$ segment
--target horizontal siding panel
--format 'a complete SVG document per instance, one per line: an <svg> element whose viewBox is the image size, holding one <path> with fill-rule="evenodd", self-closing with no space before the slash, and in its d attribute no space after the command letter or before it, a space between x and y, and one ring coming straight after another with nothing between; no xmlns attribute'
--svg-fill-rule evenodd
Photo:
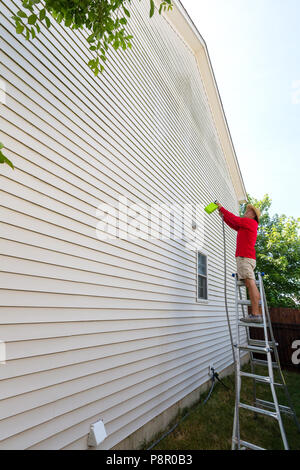
<svg viewBox="0 0 300 470"><path fill-rule="evenodd" d="M112 332L141 330L145 331L157 328L162 331L166 328L168 329L177 328L181 331L184 331L184 327L191 325L198 326L194 319L176 318L174 319L144 319L109 321L70 322L61 324L59 330L59 336L71 336ZM32 324L4 325L1 329L2 339L6 341L21 341L40 338L46 338L57 337L57 323Z"/></svg>
<svg viewBox="0 0 300 470"><path fill-rule="evenodd" d="M32 226L28 217L22 215L22 221L23 227L15 225L16 220L13 216L13 212L2 208L0 212L6 214L6 219L9 219L7 223L0 222L0 228L2 236L8 240L24 243L20 240L28 240L31 242L30 251L37 247L49 250L51 254L55 252L59 254L74 256L80 260L77 264L77 268L81 269L81 263L86 262L98 262L112 266L119 267L121 256L116 256L113 251L107 244L102 244L103 251L96 247L93 248L81 246L67 240L57 238L56 234L51 236L47 230L43 232L33 231ZM187 272L180 272L170 265L158 267L159 265L152 262L151 258L138 258L136 255L133 262L133 255L125 250L122 253L122 266L126 269L137 271L143 270L143 272L153 274L157 277L167 276L171 274L173 279L176 272L182 276L184 282L188 282L190 279L195 278L195 273ZM146 264L147 259L148 265Z"/></svg>
<svg viewBox="0 0 300 470"><path fill-rule="evenodd" d="M123 289L129 288L156 291L162 293L172 292L173 288L180 295L187 295L194 294L194 280L189 283L191 284L175 282L171 280L167 283L163 278L158 282L154 276L151 281L148 277L137 272L133 273L127 272L123 269L124 274L121 278L120 273L122 269L115 266L110 267L109 274L98 273L58 266L52 262L51 264L14 257L4 256L0 255L0 262L3 272L38 277L63 280L73 282L81 282L84 276L84 284L94 284L100 286L110 286L113 282L116 287ZM140 281L137 281L137 274Z"/></svg>
<svg viewBox="0 0 300 470"><path fill-rule="evenodd" d="M142 384L144 379L162 375L171 370L175 373L177 368L188 362L202 358L220 343L220 337L218 343L214 337L208 341L207 347L200 349L195 345L151 357L146 357L142 360L137 361L131 356L131 360L127 356L127 362L120 356L104 360L99 360L85 364L85 376L79 376L82 371L82 364L65 367L60 370L54 368L47 373L33 374L25 380L31 384L32 390L23 395L22 403L18 397L18 393L4 402L0 403L1 417L8 417L31 409L33 401L36 407L51 403L59 399L63 399L84 391L98 397L102 396L109 396L111 392L110 383L114 382L114 390L119 390L127 388L133 388L136 383ZM25 377L19 377L19 385L24 381ZM73 406L72 400L66 400L69 406ZM176 367L174 367L174 359L176 359Z"/></svg>
<svg viewBox="0 0 300 470"><path fill-rule="evenodd" d="M190 301L182 297L168 296L165 300L148 298L152 296L139 296L135 293L130 296L130 292L122 298L118 295L114 297L112 303L112 298L98 295L87 295L84 297L79 294L70 294L49 292L49 290L43 291L25 291L27 290L14 291L12 287L10 290L4 288L0 293L0 306L34 306L49 307L76 308L109 308L113 305L116 308L135 308L142 309L146 299L147 301L147 307L156 309L163 308L175 309L186 304L190 306ZM199 305L194 308L200 309ZM43 295L46 292L47 296Z"/></svg>
<svg viewBox="0 0 300 470"><path fill-rule="evenodd" d="M129 337L128 332L118 332L118 336L114 333L94 334L86 335L79 337L75 336L59 337L49 339L45 338L42 342L38 340L7 342L7 360L25 358L32 358L40 356L42 361L43 356L65 352L76 353L80 354L84 348L92 348L100 346L106 346L106 348L115 350L115 353L119 353L118 344L124 352L136 348L138 352L141 349L164 344L180 341L185 341L196 337L200 334L207 336L208 323L201 329L197 328L191 329L186 328L185 330L164 332L160 330L158 335L155 331L140 332L140 331L131 332ZM223 333L226 326L223 318L219 325ZM212 334L216 334L216 330L212 330ZM93 349L90 353L93 354Z"/></svg>
<svg viewBox="0 0 300 470"><path fill-rule="evenodd" d="M221 235L219 231L218 229L217 231L218 224L215 223L215 218L210 218L205 220L205 226L210 226L210 224L214 224L211 226L212 230L213 236L216 237L215 243L219 241L221 242ZM229 239L229 242L231 242L232 238L231 236ZM8 171L9 170L6 170L7 174L9 174ZM210 241L209 239L208 242ZM106 200L105 202L107 202ZM177 241L176 243L178 243ZM77 184L78 186L78 183Z"/></svg>
<svg viewBox="0 0 300 470"><path fill-rule="evenodd" d="M17 448L24 439L26 446L30 447L30 442L35 438L39 442L42 440L40 445L31 444L31 448L42 448L46 449L57 448L51 446L51 441L58 439L60 443L60 447L66 446L66 441L64 441L64 433L68 434L68 427L75 426L74 419L82 417L81 408L72 413L68 413L57 419L53 428L53 421L45 423L39 426L42 435L38 436L36 431L37 427L33 428L30 433L25 432L18 436L15 436L1 443L6 448ZM148 413L153 412L153 408L161 405L165 406L161 410L166 409L177 401L176 397L182 398L196 388L199 381L204 378L199 375L195 381L194 373L194 381L188 380L183 382L184 387L174 389L174 387L169 390L174 394L169 399L165 399L165 391L160 391L159 395L153 399L153 389L151 396L151 401L146 401L147 404L137 408L133 405L133 409L130 413L132 420L130 423L130 432L133 432L150 419ZM110 435L108 439L100 448L106 449L105 443L110 448L123 438L126 431L122 425L122 420L124 424L124 416L118 417L110 424L106 418L105 413L99 410L100 414L90 417L90 422L94 422L102 417L108 423L107 428ZM83 423L85 431L81 434L86 434L87 432L85 423ZM139 416L138 420L134 418L135 413ZM52 431L55 429L59 432L56 434ZM61 429L67 430L58 434ZM168 391L168 382L165 387ZM63 417L65 420L65 427L63 423ZM117 430L117 437L114 432ZM91 405L88 409L92 409ZM49 433L52 437L48 437ZM45 441L42 441L44 437Z"/></svg>
<svg viewBox="0 0 300 470"><path fill-rule="evenodd" d="M183 365L175 366L172 370L165 373L162 371L148 379L143 378L140 382L136 378L134 387L129 385L132 376L122 377L121 382L114 383L116 392L112 394L109 391L112 386L103 384L97 389L93 390L94 397L100 405L111 411L110 412L111 419L119 418L126 408L133 411L138 407L156 397L157 391L160 396L169 389L182 386L182 383L186 383L200 373L195 370L199 364L199 357L195 360L187 360L188 369ZM66 406L71 406L76 409L82 408L81 399L82 395L85 396L85 391L80 397L72 396L72 402L68 399L56 400L52 406L40 407L31 410L4 420L5 426L5 432L1 436L2 439L6 439L11 431L24 432L28 427L28 422L34 423L35 419L39 423L51 419L50 426L53 426L53 420L59 413L67 414ZM92 411L95 406L95 402L84 405ZM144 399L147 395L147 400Z"/></svg>
<svg viewBox="0 0 300 470"><path fill-rule="evenodd" d="M97 257L100 261L103 251L104 251L103 257L105 261L105 251L107 255L111 252L118 262L119 265L120 261L120 258L127 260L134 260L133 267L137 263L144 264L148 263L149 266L159 269L159 257L155 260L149 256L146 249L144 250L146 254L143 258L142 254L137 254L132 251L120 248L120 256L117 255L118 251L118 247L113 248L113 246L98 240L92 240L87 237L81 237L81 235L68 231L62 227L55 226L55 236L53 242L53 247L58 246L63 246L65 254L72 248L71 254L86 255L88 259L89 253L94 261ZM42 221L24 214L18 214L18 219L17 221L14 212L9 209L4 209L0 212L6 212L8 222L13 225L18 223L29 230L47 236L49 232L53 233L54 228L47 222ZM172 264L166 265L164 270L164 264L161 265L161 271L177 272L176 271L184 276L187 271L191 278L191 271L188 272L184 265L182 265L182 269L178 270L181 266L179 262ZM82 245L83 239L87 242L86 246ZM60 244L59 236L63 237L60 239L65 243ZM68 232L72 241L68 241ZM195 253L193 256L195 260ZM122 241L119 242L123 245Z"/></svg>
<svg viewBox="0 0 300 470"><path fill-rule="evenodd" d="M83 246L88 246L84 243L91 245L95 248L96 246L100 247L108 244L107 241L103 242L97 238L95 229L96 225L87 227L80 223L62 215L40 206L34 206L28 202L13 195L6 193L1 202L3 207L7 207L9 211L13 210L18 212L18 219L26 218L30 218L32 225L32 229L39 230L39 225L48 227L48 231L53 232L59 236L68 233L70 240ZM149 251L148 256L158 262L161 259L166 259L166 254L163 249L159 249L155 250L155 246L147 240L134 240L133 244L128 241L119 238L115 241L115 250L118 245L119 249L129 251L130 245L132 252L138 256L142 256L143 251L147 253ZM175 266L181 261L182 269L188 270L192 265L192 260L181 260L179 255L168 263ZM194 260L194 253L189 253L190 257ZM15 212L13 217L17 218Z"/></svg>
<svg viewBox="0 0 300 470"><path fill-rule="evenodd" d="M182 349L187 351L191 348L199 346L199 339L196 335L189 337L189 334L185 334L178 338L176 335L171 335L158 339L156 337L139 340L122 342L115 344L107 344L72 350L68 350L55 355L51 354L45 354L37 356L30 356L16 359L8 358L9 363L9 367L0 369L0 379L15 378L38 372L43 372L53 368L53 363L58 368L86 363L85 373L88 373L88 367L97 367L97 371L105 368L116 367L137 361L137 350L139 360L153 358L174 351L177 355ZM225 329L221 322L217 331L210 329L207 330L206 335L207 340L219 342L219 337ZM93 364L87 363L93 360Z"/></svg>
<svg viewBox="0 0 300 470"><path fill-rule="evenodd" d="M13 256L17 256L25 250L27 255L38 260L43 261L57 265L61 265L103 273L109 273L120 272L120 278L123 271L127 276L128 270L141 273L148 273L160 279L171 277L166 270L156 269L141 263L133 263L126 259L122 258L122 266L113 264L113 254L111 258L103 252L100 253L93 249L81 247L79 252L78 248L70 243L65 243L56 238L46 234L37 235L30 230L30 238L32 242L40 243L38 245L25 243L19 239L29 239L29 233L24 228L2 223L0 222L1 233L6 240L5 250L5 254ZM224 262L221 258L220 253L216 253L215 249L211 251L207 249L208 257L209 255L208 264L209 273L217 279L223 280L221 270L224 266ZM180 280L180 284L184 285L192 282L194 285L195 274L183 272ZM236 267L235 262L230 260L226 264L231 271L235 273ZM78 266L78 257L80 260L80 266ZM173 270L172 274L177 271ZM173 274L171 279L174 280Z"/></svg>
<svg viewBox="0 0 300 470"><path fill-rule="evenodd" d="M180 301L186 297L190 299L191 294L191 290L186 292L182 289L158 287L154 285L148 286L144 284L132 281L132 283L125 283L119 280L113 282L115 287L110 287L109 282L101 283L101 279L94 278L94 282L80 282L80 280L67 280L58 276L55 278L47 276L45 272L43 277L22 273L14 273L2 272L0 275L0 282L3 288L9 289L13 282L14 290L32 290L33 283L36 291L53 292L65 294L96 296L106 297L131 298L138 299L142 297L146 300L157 300L168 301L171 295L172 301Z"/></svg>
<svg viewBox="0 0 300 470"><path fill-rule="evenodd" d="M5 325L7 324L11 325L21 323L25 324L30 323L40 324L47 323L82 321L112 320L116 321L129 319L133 320L146 319L164 319L188 318L201 319L202 324L210 323L213 318L215 320L223 316L224 302L224 298L220 296L214 298L214 305L211 305L212 302L206 303L191 310L184 308L174 310L166 309L153 309L149 308L145 309L116 309L112 308L108 309L88 309L84 310L73 308L64 308L17 307L11 306L1 308L0 317L1 324ZM233 316L234 310L229 305L229 311ZM233 296L229 296L229 303L233 302Z"/></svg>

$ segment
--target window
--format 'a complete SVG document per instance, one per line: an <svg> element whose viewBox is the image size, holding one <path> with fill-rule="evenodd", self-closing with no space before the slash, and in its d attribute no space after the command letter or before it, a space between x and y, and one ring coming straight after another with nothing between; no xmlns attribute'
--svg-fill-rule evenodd
<svg viewBox="0 0 300 470"><path fill-rule="evenodd" d="M207 299L207 257L201 253L199 251L197 254L198 259L197 260L197 299Z"/></svg>

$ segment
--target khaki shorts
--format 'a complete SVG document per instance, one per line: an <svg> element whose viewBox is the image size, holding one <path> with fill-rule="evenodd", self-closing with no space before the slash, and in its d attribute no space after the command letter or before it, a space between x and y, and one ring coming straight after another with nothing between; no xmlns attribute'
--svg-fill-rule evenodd
<svg viewBox="0 0 300 470"><path fill-rule="evenodd" d="M240 280L247 279L251 279L255 280L254 270L256 266L256 260L251 258L241 257L236 257L237 269L238 277Z"/></svg>

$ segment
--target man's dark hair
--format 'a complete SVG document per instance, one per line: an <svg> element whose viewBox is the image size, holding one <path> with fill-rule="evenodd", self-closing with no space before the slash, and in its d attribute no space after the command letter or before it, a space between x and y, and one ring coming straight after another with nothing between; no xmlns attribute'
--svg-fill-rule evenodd
<svg viewBox="0 0 300 470"><path fill-rule="evenodd" d="M259 225L259 221L257 216L255 214L255 219Z"/></svg>

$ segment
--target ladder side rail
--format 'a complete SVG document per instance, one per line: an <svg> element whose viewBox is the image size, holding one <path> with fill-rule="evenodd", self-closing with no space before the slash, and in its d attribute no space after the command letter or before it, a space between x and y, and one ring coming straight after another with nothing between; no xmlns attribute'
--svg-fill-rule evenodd
<svg viewBox="0 0 300 470"><path fill-rule="evenodd" d="M294 421L297 427L299 432L300 432L300 423L297 416L296 411L293 405L289 391L285 380L281 366L278 352L272 326L268 305L266 300L266 296L263 281L262 282L263 297L265 302L267 315L269 321L271 338L275 345L275 347L273 348L275 360L277 364L279 373L284 389L287 401L292 412Z"/></svg>
<svg viewBox="0 0 300 470"><path fill-rule="evenodd" d="M264 286L262 281L262 284L263 296L266 307L266 310L268 317L270 325L270 332L271 338L275 345L274 350L274 352L275 360L278 366L279 371L281 378L282 382L286 387L285 377L284 379L283 373L281 367L278 351L276 345L275 337L274 336L272 324L271 320L267 303L265 291Z"/></svg>
<svg viewBox="0 0 300 470"><path fill-rule="evenodd" d="M241 383L240 372L240 351L238 347L240 339L238 320L239 313L238 306L238 284L237 286L238 279L236 273L235 278L235 302L236 324L236 339L235 352L236 350L235 359L235 405L234 420L232 442L232 450L236 449L240 450L240 431L239 412L240 392L241 386L240 381Z"/></svg>
<svg viewBox="0 0 300 470"><path fill-rule="evenodd" d="M266 318L265 308L264 303L264 298L262 294L263 290L262 285L262 278L261 273L258 273L259 285L259 289L261 297L261 303L263 322L264 328L264 334L265 338L266 348L270 349L270 347L268 333Z"/></svg>
<svg viewBox="0 0 300 470"><path fill-rule="evenodd" d="M253 352L251 350L249 354L250 356L250 366L252 374L255 374L255 368ZM256 403L256 382L254 378L253 381L253 403ZM250 331L249 327L246 327L247 343L250 344ZM239 291L239 298L242 299L241 288L240 286L238 287ZM243 317L245 317L244 306L242 303L241 308L242 306ZM246 290L246 285L245 288Z"/></svg>
<svg viewBox="0 0 300 470"><path fill-rule="evenodd" d="M280 411L275 388L274 383L274 376L272 364L271 348L270 350L268 335L266 323L266 317L264 301L264 296L261 296L261 303L264 327L266 346L268 349L267 354L268 368L270 380L270 386L273 398L275 408L279 425L280 430L285 450L289 450L289 448L285 432L283 425ZM263 294L262 279L261 273L258 273L260 290Z"/></svg>

